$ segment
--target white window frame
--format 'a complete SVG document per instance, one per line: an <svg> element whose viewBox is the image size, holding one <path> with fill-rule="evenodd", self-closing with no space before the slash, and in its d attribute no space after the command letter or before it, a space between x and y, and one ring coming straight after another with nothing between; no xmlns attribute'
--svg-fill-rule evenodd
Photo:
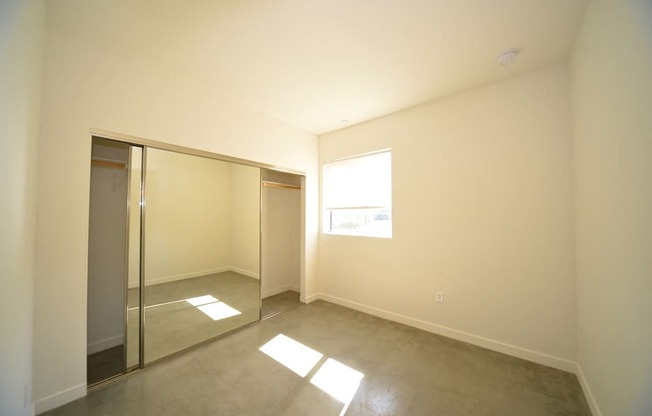
<svg viewBox="0 0 652 416"><path fill-rule="evenodd" d="M392 173L391 148L376 151L323 162L322 167L322 233L332 235L339 235L381 238L392 238L393 231L392 206ZM368 163L389 163L386 170L378 177L369 178L360 173L363 176L352 178L353 187L348 189L349 196L335 195L337 186L346 187L347 184L342 184L342 178L329 178L329 171L338 166L342 162L348 164L352 161L380 155L388 155L388 160L379 159L372 161L368 159ZM340 222L344 221L350 224L357 224L361 227L350 228L337 226L337 216L340 212ZM351 194L352 190L356 191L355 195ZM369 189L376 189L376 191L369 191Z"/></svg>

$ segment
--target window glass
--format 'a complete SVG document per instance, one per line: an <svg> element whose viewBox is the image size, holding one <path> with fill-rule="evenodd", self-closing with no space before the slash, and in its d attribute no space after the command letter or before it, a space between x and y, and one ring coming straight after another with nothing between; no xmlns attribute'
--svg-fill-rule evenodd
<svg viewBox="0 0 652 416"><path fill-rule="evenodd" d="M323 232L332 234L353 235L390 238L392 234L391 185L391 150L385 150L376 153L357 156L336 161L324 163L322 187L323 191Z"/></svg>

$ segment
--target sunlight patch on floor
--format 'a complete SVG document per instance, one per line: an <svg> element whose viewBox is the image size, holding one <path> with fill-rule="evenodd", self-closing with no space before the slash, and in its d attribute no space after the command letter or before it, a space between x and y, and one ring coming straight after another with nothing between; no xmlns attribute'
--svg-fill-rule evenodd
<svg viewBox="0 0 652 416"><path fill-rule="evenodd" d="M318 387L322 390L341 402L348 405L354 396L364 375L364 374L345 365L329 357L315 375L311 378L310 383Z"/></svg>
<svg viewBox="0 0 652 416"><path fill-rule="evenodd" d="M227 318L241 314L241 312L230 306L222 302L213 302L215 303L210 303L199 306L197 306L197 309L209 316L209 317L215 321Z"/></svg>
<svg viewBox="0 0 652 416"><path fill-rule="evenodd" d="M324 355L289 337L279 333L278 335L261 347L260 346L259 350L286 367L301 377L305 377L310 371L319 361Z"/></svg>
<svg viewBox="0 0 652 416"><path fill-rule="evenodd" d="M217 299L211 295L202 295L204 296L200 296L186 299L184 300L195 307L206 304L216 302L219 300Z"/></svg>

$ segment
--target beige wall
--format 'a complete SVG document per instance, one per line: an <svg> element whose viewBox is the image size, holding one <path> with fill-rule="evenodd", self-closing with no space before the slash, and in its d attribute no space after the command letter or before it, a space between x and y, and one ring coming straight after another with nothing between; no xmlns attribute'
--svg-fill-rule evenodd
<svg viewBox="0 0 652 416"><path fill-rule="evenodd" d="M95 42L94 33L84 28L89 20L82 12L81 0L47 3L46 44L43 99L42 134L40 142L38 209L37 255L35 289L34 376L37 411L42 411L85 394L86 390L85 352L86 348L86 285L90 143L89 128L97 128L200 149L303 171L307 174L305 252L306 288L308 293L314 292L317 218L317 143L315 137L262 115L237 102L224 98L181 70L173 67L118 54L103 48L101 42ZM103 7L110 9L114 3L103 3ZM91 19L98 28L103 22Z"/></svg>
<svg viewBox="0 0 652 416"><path fill-rule="evenodd" d="M40 94L43 46L44 6L42 1L1 0L0 5L0 100L0 193L2 200L0 207L0 314L0 415L24 416L33 414L32 391L33 297L35 248L37 142L39 129Z"/></svg>
<svg viewBox="0 0 652 416"><path fill-rule="evenodd" d="M146 203L145 226L145 262L146 270L145 285L155 284L224 271L229 267L231 226L232 216L230 203L231 197L231 172L229 163L151 148L147 150L145 196Z"/></svg>
<svg viewBox="0 0 652 416"><path fill-rule="evenodd" d="M320 160L328 160L391 147L393 164L393 239L378 239L320 234L320 290L326 299L511 354L569 370L574 369L576 331L569 86L567 67L560 65L417 107L320 137ZM444 303L435 303L436 291L444 291Z"/></svg>
<svg viewBox="0 0 652 416"><path fill-rule="evenodd" d="M145 247L146 285L157 284L231 270L255 278L259 277L260 168L150 148L147 152L145 235L146 241Z"/></svg>
<svg viewBox="0 0 652 416"><path fill-rule="evenodd" d="M574 124L574 148L576 204L578 306L578 361L581 381L596 415L615 416L640 416L652 414L652 85L652 3L638 0L610 1L594 0L589 7L571 56L572 106Z"/></svg>
<svg viewBox="0 0 652 416"><path fill-rule="evenodd" d="M254 278L260 278L260 169L236 164L232 164L230 168L231 172L231 208L232 217L230 235L230 254L229 265L232 270Z"/></svg>

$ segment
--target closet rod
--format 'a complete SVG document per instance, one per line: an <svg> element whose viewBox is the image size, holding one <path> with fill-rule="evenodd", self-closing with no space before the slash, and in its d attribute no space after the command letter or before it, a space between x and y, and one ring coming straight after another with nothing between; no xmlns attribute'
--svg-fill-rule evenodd
<svg viewBox="0 0 652 416"><path fill-rule="evenodd" d="M278 182L266 181L262 181L263 186L268 187L275 188L296 189L301 189L301 186L297 185L287 184Z"/></svg>
<svg viewBox="0 0 652 416"><path fill-rule="evenodd" d="M113 162L101 160L96 160L94 159L90 162L94 165L109 167L119 169L126 169L127 165L126 163Z"/></svg>

